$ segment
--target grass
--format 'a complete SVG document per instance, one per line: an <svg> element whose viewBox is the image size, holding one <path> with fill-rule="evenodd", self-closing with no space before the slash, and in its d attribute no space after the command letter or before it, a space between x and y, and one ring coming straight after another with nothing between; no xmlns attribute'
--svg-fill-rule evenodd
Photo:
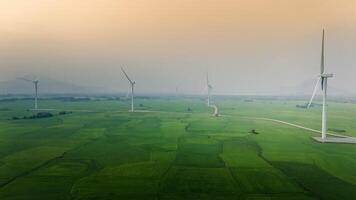
<svg viewBox="0 0 356 200"><path fill-rule="evenodd" d="M320 107L309 110L295 108L297 101L270 100L257 100L249 102L227 97L219 99L220 112L224 115L219 118L212 117L210 109L206 108L202 99L196 98L174 98L162 97L151 99L137 99L137 105L143 104L142 109L163 112L135 113L121 112L130 109L127 101L95 101L67 102L56 100L40 100L40 106L44 108L57 108L51 113L56 114L61 111L73 111L73 113L44 119L32 119L10 120L14 117L30 116L34 111L26 111L34 102L27 100L21 100L10 102L0 102L0 200L84 199L281 199L356 199L356 145L324 144L317 143L310 139L315 133L268 121L253 119L253 117L266 117L283 120L320 130ZM329 103L329 128L344 130L347 135L356 136L356 105L344 103ZM253 129L257 131L258 135L248 133Z"/></svg>

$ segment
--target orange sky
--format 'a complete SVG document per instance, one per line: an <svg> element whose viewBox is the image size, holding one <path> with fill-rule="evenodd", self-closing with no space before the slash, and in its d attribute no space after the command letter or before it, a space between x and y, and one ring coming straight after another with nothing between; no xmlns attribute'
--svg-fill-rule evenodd
<svg viewBox="0 0 356 200"><path fill-rule="evenodd" d="M313 27L327 25L332 27L336 24L355 25L356 15L356 1L350 0L252 0L245 1L233 0L110 0L1 0L0 5L0 32L6 37L35 37L50 38L56 40L73 40L85 42L113 39L122 40L129 40L137 37L141 39L187 37L194 39L202 35L223 36L234 35L242 30L242 34L259 34L253 32L261 32L267 34L278 34L278 31L299 31L308 30Z"/></svg>
<svg viewBox="0 0 356 200"><path fill-rule="evenodd" d="M188 68L206 67L211 68L211 63L223 63L225 70L233 70L233 66L244 66L243 71L252 74L265 65L273 72L281 69L292 61L294 66L300 66L294 59L298 56L302 57L305 51L313 51L318 57L320 30L325 27L332 37L328 38L329 47L333 45L336 53L343 49L351 58L354 52L350 50L353 43L356 30L356 0L196 0L0 0L0 48L6 57L1 60L11 62L21 59L22 63L0 65L4 72L0 77L4 79L30 70L47 75L58 75L60 71L76 68L71 76L77 78L86 69L99 70L93 63L97 62L97 65L117 65L121 62L138 66L143 65L157 71L163 64L167 70L179 71L183 65ZM46 74L38 62L54 62L71 59L77 61L70 66L62 63L61 67L51 67ZM303 73L294 69L290 73ZM306 68L306 73L315 72ZM138 68L133 67L132 71L137 72ZM315 59L314 67L320 59ZM109 72L100 76L110 76ZM114 70L108 66L107 71ZM307 61L313 57L305 57ZM189 58L189 62L185 60L181 58ZM99 76L92 79L100 80ZM68 73L61 76L68 77ZM303 63L304 66L312 63Z"/></svg>

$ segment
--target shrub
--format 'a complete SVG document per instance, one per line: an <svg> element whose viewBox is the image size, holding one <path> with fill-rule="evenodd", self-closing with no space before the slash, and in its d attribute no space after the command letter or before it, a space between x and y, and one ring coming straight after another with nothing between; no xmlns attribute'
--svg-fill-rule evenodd
<svg viewBox="0 0 356 200"><path fill-rule="evenodd" d="M255 135L259 134L255 129L253 129L249 132L252 134L257 134Z"/></svg>
<svg viewBox="0 0 356 200"><path fill-rule="evenodd" d="M62 111L57 114L62 115L71 114L73 112Z"/></svg>
<svg viewBox="0 0 356 200"><path fill-rule="evenodd" d="M53 117L53 114L52 113L44 112L40 112L35 115L32 116L35 118L46 118Z"/></svg>
<svg viewBox="0 0 356 200"><path fill-rule="evenodd" d="M19 120L19 117L12 117L12 120Z"/></svg>
<svg viewBox="0 0 356 200"><path fill-rule="evenodd" d="M53 114L52 113L44 112L40 112L36 114L31 116L24 116L23 119L35 119L44 118L48 118L53 117Z"/></svg>

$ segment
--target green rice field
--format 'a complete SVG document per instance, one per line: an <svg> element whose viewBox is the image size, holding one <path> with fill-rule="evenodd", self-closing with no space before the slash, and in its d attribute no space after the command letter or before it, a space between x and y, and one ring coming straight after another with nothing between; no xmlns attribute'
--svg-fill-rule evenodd
<svg viewBox="0 0 356 200"><path fill-rule="evenodd" d="M53 117L32 119L23 116L31 116L37 113L27 110L33 106L33 100L0 101L0 200L45 200L54 199L73 200L147 199L164 200L187 199L222 199L276 200L289 199L297 200L308 199L356 199L356 145L348 144L326 144L315 142L311 137L319 134L286 125L256 119L260 117L277 119L319 130L321 122L321 108L301 109L296 107L301 101L275 99L247 101L230 97L216 99L222 117L212 117L213 110L207 107L202 98L162 97L149 99L139 98L135 103L137 109L152 112L143 112L129 113L129 101L109 100L92 100L73 102L47 99L38 101L40 108L53 109L48 111ZM329 104L328 121L330 130L342 130L344 135L356 136L356 104L333 102ZM250 130L255 130L257 134L252 134ZM66 114L58 113L66 110Z"/></svg>

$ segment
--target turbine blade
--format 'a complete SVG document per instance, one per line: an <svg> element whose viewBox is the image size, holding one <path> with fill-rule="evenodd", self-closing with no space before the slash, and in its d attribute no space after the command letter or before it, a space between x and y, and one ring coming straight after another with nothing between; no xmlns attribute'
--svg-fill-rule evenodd
<svg viewBox="0 0 356 200"><path fill-rule="evenodd" d="M325 33L323 28L322 37L322 41L321 56L321 74L325 73L324 72L324 37Z"/></svg>
<svg viewBox="0 0 356 200"><path fill-rule="evenodd" d="M321 77L321 90L325 89L324 88L324 77Z"/></svg>
<svg viewBox="0 0 356 200"><path fill-rule="evenodd" d="M207 82L207 87L210 93L210 90L212 90L212 85L210 84L208 72L207 72L206 76Z"/></svg>
<svg viewBox="0 0 356 200"><path fill-rule="evenodd" d="M209 76L207 71L206 75L207 85L209 85Z"/></svg>
<svg viewBox="0 0 356 200"><path fill-rule="evenodd" d="M124 74L128 80L131 84L135 84L134 83L129 77L122 67L121 68L121 69Z"/></svg>
<svg viewBox="0 0 356 200"><path fill-rule="evenodd" d="M18 78L16 79L23 80L29 82L33 82L33 80L30 80L23 77Z"/></svg>
<svg viewBox="0 0 356 200"><path fill-rule="evenodd" d="M317 89L321 78L322 77L318 78L316 83L311 97L308 103L307 108L310 108L311 105L315 96Z"/></svg>

